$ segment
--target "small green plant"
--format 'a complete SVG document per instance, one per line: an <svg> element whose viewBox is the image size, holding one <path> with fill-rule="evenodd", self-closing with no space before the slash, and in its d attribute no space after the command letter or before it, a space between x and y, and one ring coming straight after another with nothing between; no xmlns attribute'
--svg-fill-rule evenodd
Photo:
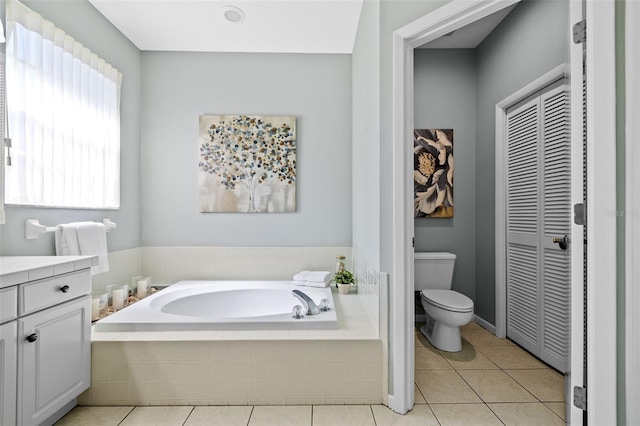
<svg viewBox="0 0 640 426"><path fill-rule="evenodd" d="M342 270L344 271L339 271L335 273L334 277L334 281L338 284L352 284L356 281L355 280L353 273L347 270Z"/></svg>

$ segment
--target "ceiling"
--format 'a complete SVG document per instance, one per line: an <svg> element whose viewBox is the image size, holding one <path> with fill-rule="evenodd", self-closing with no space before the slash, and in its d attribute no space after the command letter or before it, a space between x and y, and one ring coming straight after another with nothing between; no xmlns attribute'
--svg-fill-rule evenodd
<svg viewBox="0 0 640 426"><path fill-rule="evenodd" d="M497 26L516 6L517 4L507 7L457 30L451 33L419 47L420 48L476 48Z"/></svg>
<svg viewBox="0 0 640 426"><path fill-rule="evenodd" d="M148 51L242 52L295 53L352 53L362 7L363 0L89 0L97 10L101 13L141 50ZM422 48L475 48L504 18L514 7L506 8L420 47ZM239 22L231 22L225 19L225 11L230 7L239 8L245 17Z"/></svg>
<svg viewBox="0 0 640 426"><path fill-rule="evenodd" d="M352 53L363 0L133 0L89 0L97 10L101 13L141 50L146 51L252 52L289 53ZM224 18L225 6L235 6L245 13L241 22L231 22Z"/></svg>

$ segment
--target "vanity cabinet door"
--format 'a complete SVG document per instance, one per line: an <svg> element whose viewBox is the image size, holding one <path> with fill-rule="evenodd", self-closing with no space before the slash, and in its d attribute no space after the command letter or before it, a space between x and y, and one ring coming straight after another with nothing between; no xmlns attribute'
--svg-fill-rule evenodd
<svg viewBox="0 0 640 426"><path fill-rule="evenodd" d="M25 426L39 424L75 398L90 386L90 297L87 295L71 301L18 319L18 356L20 360L18 387L18 423Z"/></svg>
<svg viewBox="0 0 640 426"><path fill-rule="evenodd" d="M0 326L0 426L12 426L16 425L16 403L17 357L17 321L13 321Z"/></svg>

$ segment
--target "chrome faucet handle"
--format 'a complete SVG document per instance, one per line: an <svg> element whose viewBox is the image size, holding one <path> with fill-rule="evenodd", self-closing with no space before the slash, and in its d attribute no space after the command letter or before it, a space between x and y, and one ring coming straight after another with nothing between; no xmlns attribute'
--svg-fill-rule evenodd
<svg viewBox="0 0 640 426"><path fill-rule="evenodd" d="M299 290L295 289L296 290L292 290L293 295L298 299L299 299L303 306L306 310L306 315L314 315L319 314L320 310L312 299L306 294Z"/></svg>

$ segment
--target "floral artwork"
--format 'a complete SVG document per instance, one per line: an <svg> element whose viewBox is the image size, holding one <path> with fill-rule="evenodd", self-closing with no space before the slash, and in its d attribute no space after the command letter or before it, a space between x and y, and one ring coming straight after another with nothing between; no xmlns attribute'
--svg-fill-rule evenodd
<svg viewBox="0 0 640 426"><path fill-rule="evenodd" d="M203 115L199 119L200 149L199 174L199 196L201 212L294 212L296 208L296 118L291 116Z"/></svg>
<svg viewBox="0 0 640 426"><path fill-rule="evenodd" d="M453 154L453 129L414 129L414 203L415 217L429 217L448 218L453 217L454 208L453 197L453 173L454 169Z"/></svg>

